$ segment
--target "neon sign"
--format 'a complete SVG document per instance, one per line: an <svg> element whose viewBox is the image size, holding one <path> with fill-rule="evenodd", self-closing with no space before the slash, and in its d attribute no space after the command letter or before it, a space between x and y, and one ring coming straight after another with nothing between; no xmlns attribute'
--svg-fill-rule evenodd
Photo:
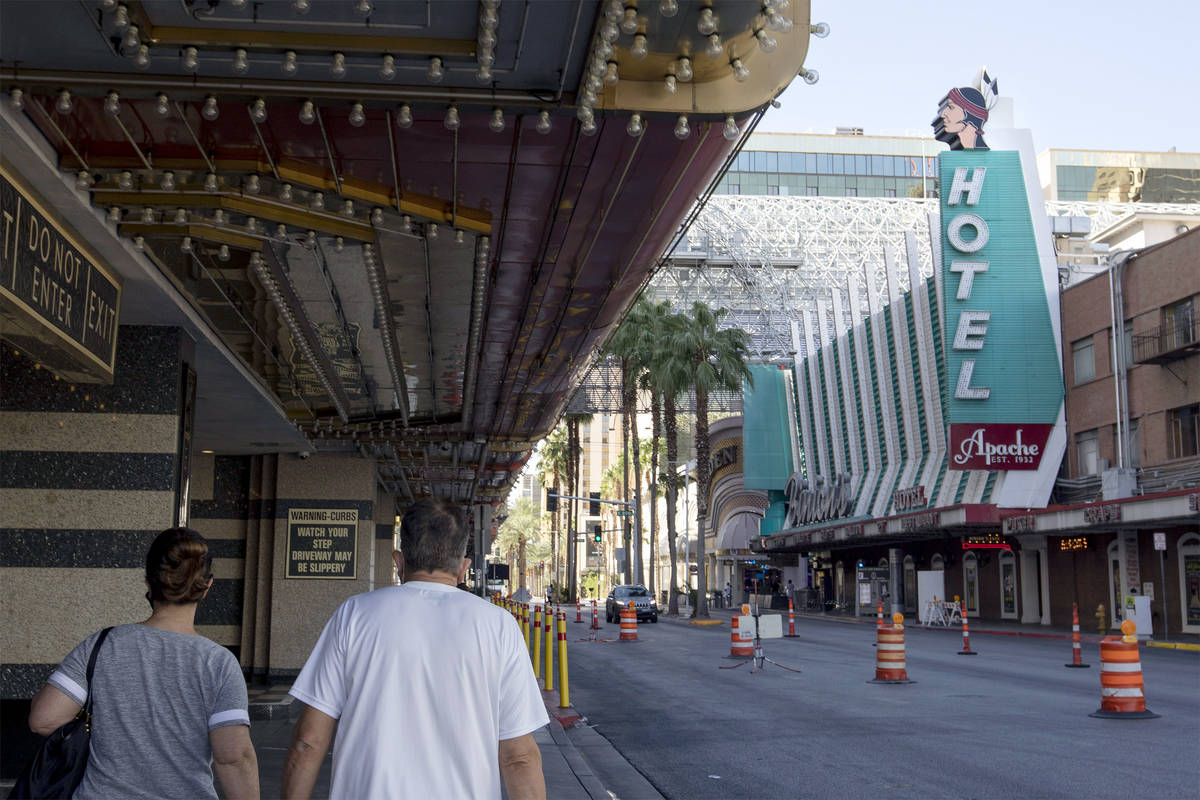
<svg viewBox="0 0 1200 800"><path fill-rule="evenodd" d="M1011 551L1011 545L1005 542L1001 534L997 533L988 533L990 534L975 535L963 537L962 546L962 550L975 549L989 549L1006 550Z"/></svg>
<svg viewBox="0 0 1200 800"><path fill-rule="evenodd" d="M1088 549L1088 539L1085 535L1084 537L1067 537L1059 539L1059 551L1079 551Z"/></svg>

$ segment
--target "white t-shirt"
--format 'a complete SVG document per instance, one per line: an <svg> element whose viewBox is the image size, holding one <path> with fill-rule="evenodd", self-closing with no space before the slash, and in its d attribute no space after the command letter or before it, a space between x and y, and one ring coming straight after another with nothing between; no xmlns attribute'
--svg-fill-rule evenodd
<svg viewBox="0 0 1200 800"><path fill-rule="evenodd" d="M411 582L351 597L335 611L289 694L339 721L334 747L331 798L415 798L425 800L502 797L498 758L498 741L529 734L549 721L520 629L512 615L478 597L449 585L427 582Z"/></svg>

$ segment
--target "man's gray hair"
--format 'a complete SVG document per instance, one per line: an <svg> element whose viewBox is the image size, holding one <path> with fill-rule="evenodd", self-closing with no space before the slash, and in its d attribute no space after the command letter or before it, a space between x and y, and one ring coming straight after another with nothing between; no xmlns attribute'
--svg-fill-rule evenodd
<svg viewBox="0 0 1200 800"><path fill-rule="evenodd" d="M426 572L443 571L457 574L466 552L468 532L462 512L459 507L445 499L426 498L417 502L408 509L402 518L400 536L402 553L407 570Z"/></svg>

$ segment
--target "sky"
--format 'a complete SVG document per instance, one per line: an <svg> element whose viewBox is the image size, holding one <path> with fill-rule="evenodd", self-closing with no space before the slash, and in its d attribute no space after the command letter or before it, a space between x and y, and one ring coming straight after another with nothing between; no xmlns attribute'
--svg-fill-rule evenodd
<svg viewBox="0 0 1200 800"><path fill-rule="evenodd" d="M867 135L929 135L939 100L951 87L967 85L982 65L999 81L1000 94L1013 98L1015 126L1031 129L1036 152L1047 148L1200 152L1200 0L993 0L989 2L947 2L943 0L811 0L812 22L828 22L832 31L826 39L812 38L805 66L820 72L819 82L810 86L797 78L779 99L782 108L769 110L756 130L766 132L831 133L836 126L862 127Z"/></svg>

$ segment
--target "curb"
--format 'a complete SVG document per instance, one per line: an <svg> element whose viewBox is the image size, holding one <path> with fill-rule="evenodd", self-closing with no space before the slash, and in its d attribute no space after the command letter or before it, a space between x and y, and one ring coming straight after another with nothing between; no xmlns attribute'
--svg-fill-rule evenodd
<svg viewBox="0 0 1200 800"><path fill-rule="evenodd" d="M1164 642L1158 642L1150 641L1145 643L1146 646L1167 649L1183 650L1195 652L1200 652L1200 644Z"/></svg>
<svg viewBox="0 0 1200 800"><path fill-rule="evenodd" d="M568 729L576 726L584 719L572 705L565 708L559 707L560 697L558 690L546 690L541 691L546 710L552 721L559 723L559 730ZM554 730L555 726L551 726L551 730Z"/></svg>

